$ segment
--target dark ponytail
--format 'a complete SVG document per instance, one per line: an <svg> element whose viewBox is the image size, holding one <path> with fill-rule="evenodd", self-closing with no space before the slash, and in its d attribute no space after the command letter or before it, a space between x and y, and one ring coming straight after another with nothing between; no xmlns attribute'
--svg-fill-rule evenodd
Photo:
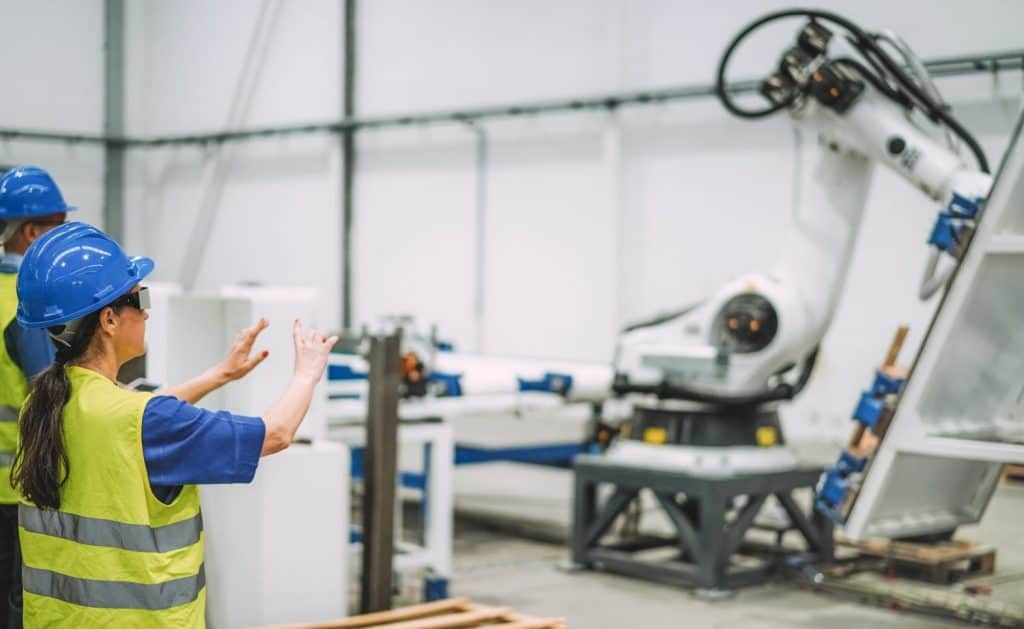
<svg viewBox="0 0 1024 629"><path fill-rule="evenodd" d="M19 423L20 441L11 472L12 483L31 502L40 507L56 509L60 506L60 490L67 478L69 465L62 432L62 411L70 397L71 387L65 369L68 363L82 357L90 346L99 322L100 310L71 323L74 329L51 329L51 333L59 333L60 340L53 338L57 351L55 362L35 377L32 383L30 395L22 411Z"/></svg>

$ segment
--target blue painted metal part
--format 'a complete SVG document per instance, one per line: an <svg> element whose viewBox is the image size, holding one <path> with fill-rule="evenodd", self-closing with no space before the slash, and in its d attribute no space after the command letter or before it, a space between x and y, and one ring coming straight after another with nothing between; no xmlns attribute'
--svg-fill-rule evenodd
<svg viewBox="0 0 1024 629"><path fill-rule="evenodd" d="M358 400L363 399L364 396L358 393L336 393L327 395L329 400Z"/></svg>
<svg viewBox="0 0 1024 629"><path fill-rule="evenodd" d="M972 219L976 217L982 201L980 197L972 199L967 198L959 194L954 192L946 210L951 214L961 217Z"/></svg>
<svg viewBox="0 0 1024 629"><path fill-rule="evenodd" d="M862 393L860 400L853 414L853 419L869 427L874 428L885 407L884 400L876 397L870 390Z"/></svg>
<svg viewBox="0 0 1024 629"><path fill-rule="evenodd" d="M891 376L881 371L877 371L870 391L877 396L884 396L890 394L895 394L899 392L904 382L904 379Z"/></svg>
<svg viewBox="0 0 1024 629"><path fill-rule="evenodd" d="M937 217L931 233L928 239L928 244L948 252L955 246L959 228L953 224L953 217L945 213L940 213Z"/></svg>
<svg viewBox="0 0 1024 629"><path fill-rule="evenodd" d="M476 464L494 462L515 462L565 468L571 467L573 458L579 454L588 452L589 444L577 442L552 444L506 448L486 448L455 444L455 465Z"/></svg>
<svg viewBox="0 0 1024 629"><path fill-rule="evenodd" d="M850 476L863 471L867 463L867 457L859 458L844 449L833 467L825 471L817 489L815 503L816 508L835 522L842 523L842 517L839 511L849 487ZM862 393L852 418L867 427L874 429L885 408L885 396L899 393L905 380L877 370L870 389Z"/></svg>
<svg viewBox="0 0 1024 629"><path fill-rule="evenodd" d="M449 597L449 580L446 578L427 575L424 579L423 593L425 602L435 601L445 599Z"/></svg>
<svg viewBox="0 0 1024 629"><path fill-rule="evenodd" d="M343 381L366 380L369 374L355 371L351 366L346 364L332 364L327 367L328 380Z"/></svg>
<svg viewBox="0 0 1024 629"><path fill-rule="evenodd" d="M565 396L571 391L573 384L573 379L572 375L559 373L548 372L541 378L537 380L531 380L523 378L517 378L520 392L550 392Z"/></svg>
<svg viewBox="0 0 1024 629"><path fill-rule="evenodd" d="M399 482L402 487L421 490L425 489L427 484L427 474L422 473L399 471ZM353 479L359 479L363 478L363 460L364 448L360 447L355 447L351 449L350 464L350 474Z"/></svg>
<svg viewBox="0 0 1024 629"><path fill-rule="evenodd" d="M441 385L437 395L440 397L461 397L463 393L461 386L461 374L455 374L436 372L430 373L429 378L430 382Z"/></svg>
<svg viewBox="0 0 1024 629"><path fill-rule="evenodd" d="M939 213L928 240L928 243L948 253L955 246L962 227L961 221L975 219L980 208L982 198L969 199L953 192L952 197L944 210Z"/></svg>
<svg viewBox="0 0 1024 629"><path fill-rule="evenodd" d="M864 471L867 462L867 458L859 458L844 450L840 456L835 466L826 471L818 487L815 503L816 508L838 524L843 520L839 511L848 490L850 475Z"/></svg>
<svg viewBox="0 0 1024 629"><path fill-rule="evenodd" d="M847 474L852 473L857 473L861 472L865 469L867 461L866 457L859 458L854 456L852 453L844 450L841 454L836 467Z"/></svg>

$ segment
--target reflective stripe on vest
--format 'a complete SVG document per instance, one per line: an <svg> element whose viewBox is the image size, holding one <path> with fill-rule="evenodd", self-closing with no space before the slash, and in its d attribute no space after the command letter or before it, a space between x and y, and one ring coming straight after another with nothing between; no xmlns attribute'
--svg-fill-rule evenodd
<svg viewBox="0 0 1024 629"><path fill-rule="evenodd" d="M0 406L0 422L17 422L20 414L20 409L8 406Z"/></svg>
<svg viewBox="0 0 1024 629"><path fill-rule="evenodd" d="M81 516L65 512L41 509L23 503L19 508L19 525L28 531L90 545L118 548L131 551L150 552L169 552L199 543L203 525L201 513L187 520L159 527L121 523L115 521Z"/></svg>
<svg viewBox="0 0 1024 629"><path fill-rule="evenodd" d="M12 466L15 456L15 452L0 452L0 468L9 468ZM2 474L0 474L0 481L2 481Z"/></svg>
<svg viewBox="0 0 1024 629"><path fill-rule="evenodd" d="M143 584L115 581L107 581L77 578L46 570L23 566L22 577L25 591L79 605L97 608L163 610L195 601L205 584L205 569L201 566L198 574L156 584Z"/></svg>

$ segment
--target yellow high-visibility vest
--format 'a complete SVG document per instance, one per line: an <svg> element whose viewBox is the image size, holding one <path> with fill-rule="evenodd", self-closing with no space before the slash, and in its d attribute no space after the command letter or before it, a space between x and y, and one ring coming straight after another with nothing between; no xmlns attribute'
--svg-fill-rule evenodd
<svg viewBox="0 0 1024 629"><path fill-rule="evenodd" d="M17 448L18 438L18 426L17 422L20 410L28 394L28 382L22 371L10 357L4 337L4 332L15 318L18 302L16 291L17 274L0 273L0 504L14 505L18 503L19 495L10 482L11 465Z"/></svg>
<svg viewBox="0 0 1024 629"><path fill-rule="evenodd" d="M123 389L100 374L77 366L66 367L73 392L63 411L63 431L69 464L67 481L61 489L59 510L42 509L22 502L19 517L23 561L24 627L204 627L205 587L203 527L197 486L185 486L171 504L164 504L152 493L143 455L141 432L143 412L152 395Z"/></svg>

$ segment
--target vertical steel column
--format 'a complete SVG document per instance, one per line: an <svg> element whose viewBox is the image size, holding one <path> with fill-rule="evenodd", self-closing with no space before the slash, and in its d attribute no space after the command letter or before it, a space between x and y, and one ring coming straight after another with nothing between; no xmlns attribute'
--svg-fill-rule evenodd
<svg viewBox="0 0 1024 629"><path fill-rule="evenodd" d="M341 254L342 258L341 297L342 329L350 329L352 325L352 234L354 213L353 198L355 160L355 128L346 125L341 131L342 151L342 178L341 182L342 214ZM344 0L344 10L343 99L343 120L351 120L355 114L356 60L356 27L357 11L356 0Z"/></svg>
<svg viewBox="0 0 1024 629"><path fill-rule="evenodd" d="M488 137L486 129L472 121L469 125L476 137L475 158L475 270L473 306L475 326L475 352L482 353L486 352L485 341L486 277L487 271L487 185L488 163Z"/></svg>
<svg viewBox="0 0 1024 629"><path fill-rule="evenodd" d="M117 241L123 242L125 234L124 217L124 158L125 150L123 144L109 140L124 138L124 46L125 34L124 23L125 7L124 0L105 0L104 66L105 70L104 87L104 134L108 139L105 145L103 224L104 231Z"/></svg>
<svg viewBox="0 0 1024 629"><path fill-rule="evenodd" d="M400 348L401 334L400 330L388 335L373 335L371 339L368 359L370 363L366 445L363 464L364 492L362 525L363 531L361 610L365 613L386 610L391 607L393 572L395 503L397 480L397 437L400 376Z"/></svg>

